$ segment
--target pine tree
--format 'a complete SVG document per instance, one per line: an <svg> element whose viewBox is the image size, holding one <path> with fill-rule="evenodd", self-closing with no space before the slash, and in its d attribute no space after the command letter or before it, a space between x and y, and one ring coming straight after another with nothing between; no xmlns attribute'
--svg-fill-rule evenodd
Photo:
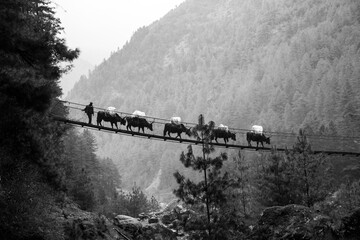
<svg viewBox="0 0 360 240"><path fill-rule="evenodd" d="M237 155L233 158L235 165L236 166L235 173L238 177L239 181L239 185L237 189L235 190L233 194L236 194L235 200L234 204L239 205L240 205L242 215L246 218L249 217L252 212L253 202L253 188L251 184L250 167L249 163L246 162L245 157L240 151L239 151Z"/></svg>
<svg viewBox="0 0 360 240"><path fill-rule="evenodd" d="M0 114L0 153L1 157L0 166L1 187L7 197L0 196L0 215L4 216L0 220L0 239L24 239L31 235L38 236L49 217L45 213L54 201L45 195L51 191L45 187L49 185L56 189L62 188L63 178L61 153L62 147L61 137L66 129L53 122L49 114L61 92L58 81L62 73L70 69L72 65L61 66L61 63L69 63L78 56L79 51L69 49L66 45L64 40L58 36L62 30L59 20L55 18L54 13L49 1L41 0L1 0L0 5L0 108L4 114ZM27 236L21 235L28 230L16 228L16 226L32 225L32 229ZM21 195L15 196L13 190L17 185L22 191ZM1 235L10 230L9 237ZM42 212L35 212L39 207L43 208ZM41 191L41 187L44 192L43 194L35 194ZM31 199L34 203L28 204ZM16 207L22 206L21 210ZM23 176L34 176L27 178ZM8 219L2 222L3 218ZM16 205L10 204L16 202Z"/></svg>
<svg viewBox="0 0 360 240"><path fill-rule="evenodd" d="M146 196L137 185L133 186L132 190L128 195L128 200L129 200L127 208L129 210L130 214L130 216L137 217L140 213L147 212L148 209L147 208L148 201Z"/></svg>
<svg viewBox="0 0 360 240"><path fill-rule="evenodd" d="M290 166L291 174L291 181L292 190L298 194L295 199L297 204L303 204L309 207L313 206L317 202L322 201L331 193L333 184L332 167L327 158L322 155L314 155L314 154L303 130L300 129L297 141L292 149L286 153L286 160Z"/></svg>
<svg viewBox="0 0 360 240"><path fill-rule="evenodd" d="M231 179L228 173L221 173L223 162L227 160L227 154L223 153L214 158L210 158L210 154L215 151L213 147L210 143L210 136L215 123L211 121L207 124L204 123L204 118L200 114L198 124L193 128L193 132L202 143L202 156L195 156L191 145L189 145L187 153L181 152L180 160L186 168L191 167L194 171L204 172L204 178L201 182L196 183L188 179L177 171L174 175L180 188L174 190L174 194L187 204L199 208L200 214L200 222L196 229L200 231L200 236L207 239L219 239L220 235L223 239L227 239L227 232L235 226L230 224L234 222L231 213L226 207L228 197L227 194L231 187L235 187L236 182Z"/></svg>
<svg viewBox="0 0 360 240"><path fill-rule="evenodd" d="M296 189L292 188L293 186L292 179L293 173L291 167L284 157L275 150L273 150L270 156L265 159L265 163L264 165L258 174L258 179L257 183L259 192L259 200L262 205L267 206L272 206L279 205L281 206L294 203L298 203L297 195Z"/></svg>

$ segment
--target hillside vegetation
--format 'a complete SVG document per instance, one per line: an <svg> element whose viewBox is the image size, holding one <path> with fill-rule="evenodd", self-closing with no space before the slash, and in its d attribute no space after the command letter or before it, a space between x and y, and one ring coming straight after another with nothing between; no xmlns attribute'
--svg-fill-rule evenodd
<svg viewBox="0 0 360 240"><path fill-rule="evenodd" d="M98 107L114 106L119 110L130 113L137 109L145 112L149 115L167 118L178 114L185 121L195 122L200 113L217 124L223 123L232 127L249 129L252 124L261 124L268 131L296 132L302 127L308 133L330 135L356 136L360 129L360 80L360 2L356 0L343 1L339 0L242 0L188 0L156 22L135 32L130 41L92 71L88 77L82 77L69 94L68 100L85 103L92 101ZM161 182L156 186L158 190L174 188L173 172L181 168L178 158L185 146L176 146L169 144L101 134L96 135L99 142L98 153L115 161L126 186L131 187L134 182L145 188L155 179ZM347 147L338 142L332 144L343 148ZM359 145L353 145L352 150L359 150Z"/></svg>

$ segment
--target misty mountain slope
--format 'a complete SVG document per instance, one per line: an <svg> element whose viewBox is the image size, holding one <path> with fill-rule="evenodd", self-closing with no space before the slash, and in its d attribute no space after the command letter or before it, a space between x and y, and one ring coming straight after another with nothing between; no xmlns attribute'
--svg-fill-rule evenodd
<svg viewBox="0 0 360 240"><path fill-rule="evenodd" d="M66 96L68 93L73 87L76 82L80 79L82 75L87 75L88 71L89 71L93 68L92 64L80 58L74 61L73 64L74 65L73 69L62 77L60 80L61 81L60 85L62 88L63 96Z"/></svg>
<svg viewBox="0 0 360 240"><path fill-rule="evenodd" d="M289 1L261 0L228 1L212 0L188 0L159 20L149 26L138 29L127 44L91 72L88 78L84 77L77 83L67 98L72 101L86 103L91 100L99 107L115 106L118 110L131 113L136 109L144 111L149 115L166 118L176 115L181 116L184 121L196 122L197 117L200 113L204 114L206 121L214 120L217 125L221 123L238 128L248 128L254 123L263 125L267 131L296 131L301 127L312 133L352 135L360 130L360 97L358 93L360 89L360 23L360 1L322 0ZM129 186L135 182L146 188L162 168L159 188L171 188L174 184L172 174L174 169L179 167L178 160L181 149L170 144L99 134L99 153L110 157L116 161L125 184ZM242 143L244 136L238 136Z"/></svg>

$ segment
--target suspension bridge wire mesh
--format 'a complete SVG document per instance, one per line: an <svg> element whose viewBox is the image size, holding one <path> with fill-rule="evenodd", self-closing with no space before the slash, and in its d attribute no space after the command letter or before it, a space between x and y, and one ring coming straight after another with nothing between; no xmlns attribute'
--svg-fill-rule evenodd
<svg viewBox="0 0 360 240"><path fill-rule="evenodd" d="M204 142L198 140L184 139L163 136L145 133L129 131L120 129L116 129L88 124L84 122L79 122L61 117L55 117L55 120L70 124L79 127L85 127L83 128L102 130L105 132L116 133L116 134L125 135L140 138L147 138L152 140L161 141L175 142L179 143L195 145L200 145ZM277 151L287 151L287 147L283 148L279 148L275 146L270 148L264 147L256 148L258 147L245 146L232 144L228 144L216 143L212 142L211 144L215 147L236 148L243 149L249 151L272 151L275 147ZM314 150L313 152L316 154L322 153L332 155L332 154L341 155L351 155L356 157L360 156L360 152L331 151L323 150Z"/></svg>
<svg viewBox="0 0 360 240"><path fill-rule="evenodd" d="M360 142L360 136L352 136L330 135L307 134L306 134L307 137L313 139L321 139L325 140L329 139L338 140L359 140ZM297 133L289 132L263 131L267 134L269 134L272 136L277 136L292 137L296 138L298 136ZM68 101L58 100L68 104L68 108L79 110L81 110L87 105L78 103ZM150 119L148 120L153 119L154 123L163 124L170 122L170 120L168 119L151 116L146 116L143 118ZM229 127L229 131L230 130L236 133L245 134L252 130L248 129L236 128ZM123 112L115 110L114 112L118 113L121 116L125 115L126 116L132 116L133 114L131 113ZM196 123L188 122L181 122L185 125L192 127L197 125ZM94 107L95 110L100 111L106 111L106 108ZM80 106L79 107L75 107L70 105Z"/></svg>

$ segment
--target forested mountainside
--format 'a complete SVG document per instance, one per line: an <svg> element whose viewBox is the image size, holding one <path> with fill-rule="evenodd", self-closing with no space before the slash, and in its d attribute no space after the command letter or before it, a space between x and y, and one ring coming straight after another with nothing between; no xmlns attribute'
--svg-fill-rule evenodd
<svg viewBox="0 0 360 240"><path fill-rule="evenodd" d="M151 25L137 30L129 42L94 69L87 77L82 77L69 94L67 100L83 103L93 102L98 107L116 106L117 110L130 113L136 110L144 111L147 115L165 118L180 116L184 121L195 122L201 112L207 121L212 120L217 124L222 123L232 127L249 129L252 124L260 124L268 131L296 132L303 127L309 133L351 136L358 134L360 129L360 30L360 2L356 0L291 0L188 0ZM149 141L98 133L99 154L113 159L117 165L125 185L129 187L135 182L142 187L153 187L159 190L174 188L173 172L180 167L179 156L185 146Z"/></svg>

